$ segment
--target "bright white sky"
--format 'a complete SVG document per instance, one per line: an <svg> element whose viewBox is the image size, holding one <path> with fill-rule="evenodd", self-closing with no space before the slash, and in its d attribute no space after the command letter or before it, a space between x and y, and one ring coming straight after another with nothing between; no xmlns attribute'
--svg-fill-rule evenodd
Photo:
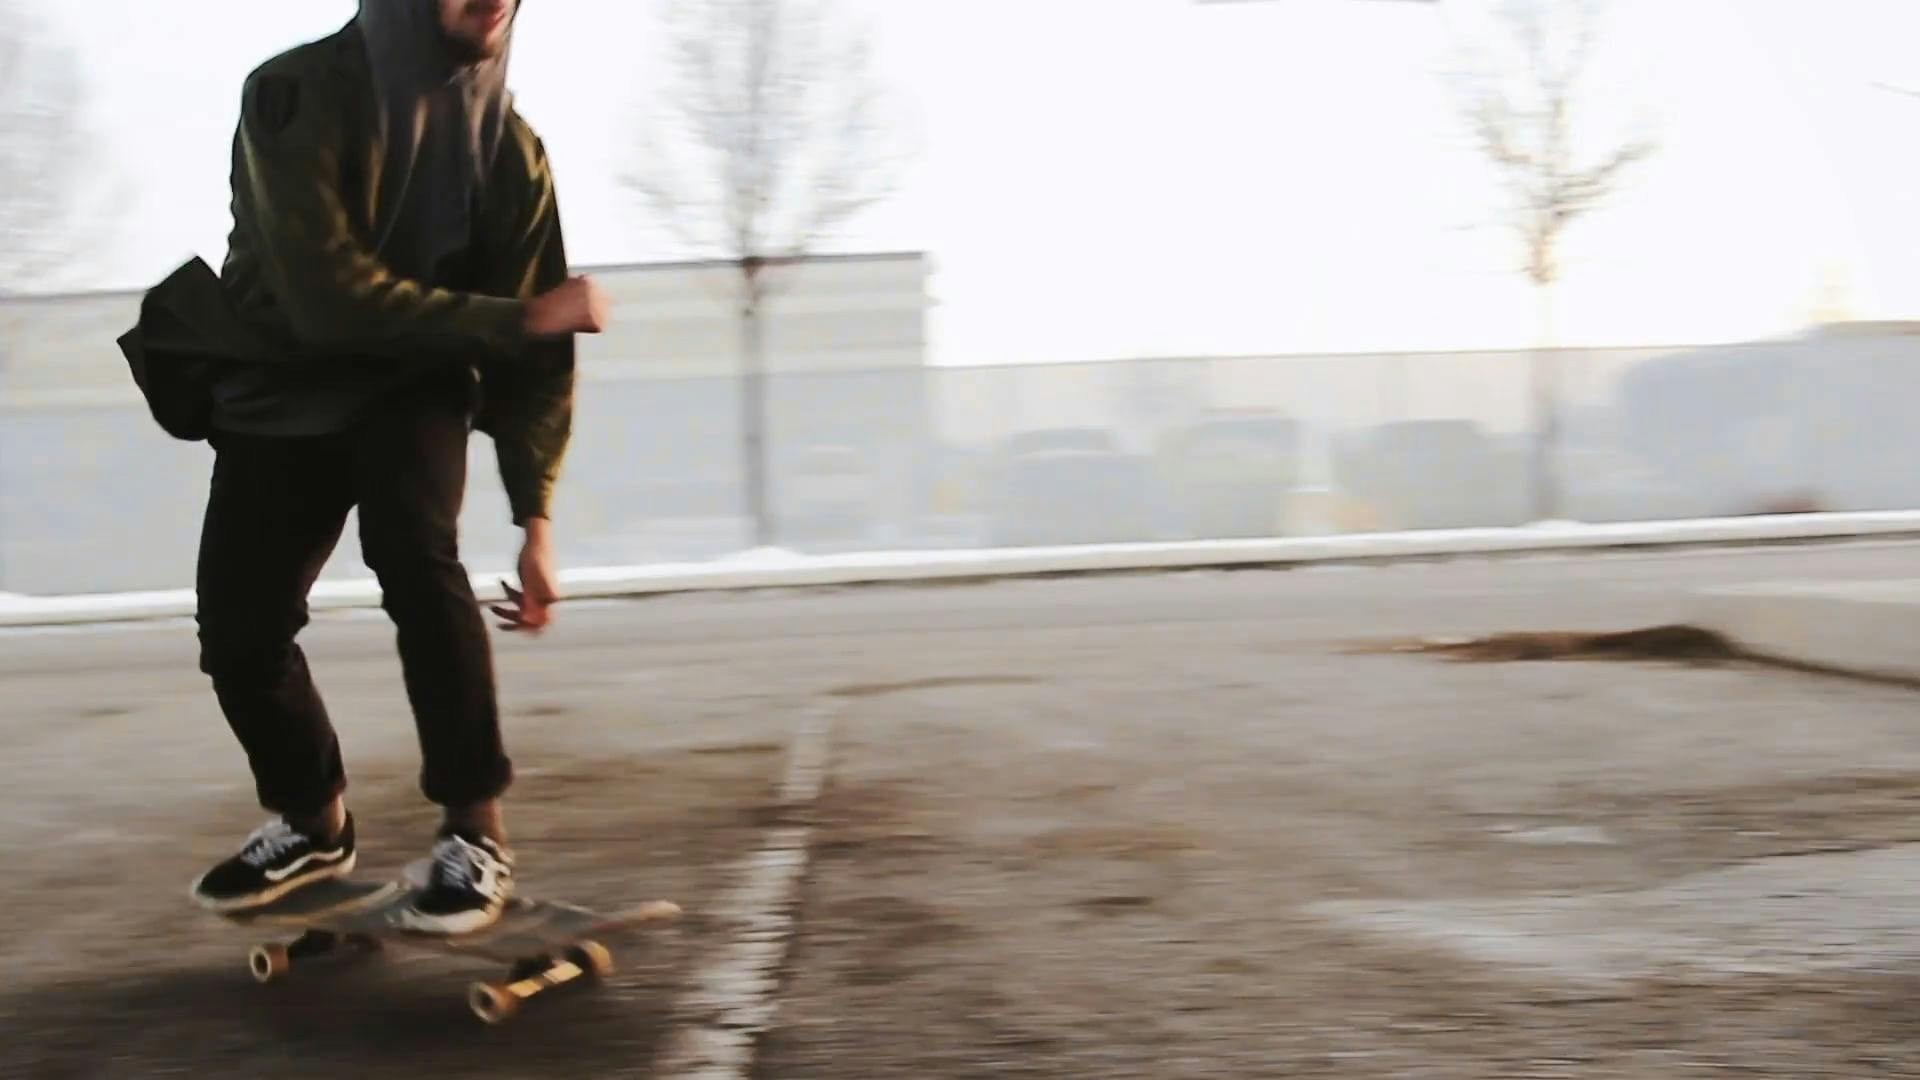
<svg viewBox="0 0 1920 1080"><path fill-rule="evenodd" d="M1022 362L1136 355L1520 346L1534 333L1535 309L1497 224L1497 192L1460 140L1438 80L1447 42L1442 15L1483 1L1279 0L1257 4L1196 4L1188 0L857 0L876 19L890 76L919 113L925 157L900 197L835 247L928 250L935 260L935 362ZM1604 113L1638 102L1652 110L1664 147L1613 206L1575 226L1558 328L1569 343L1669 344L1743 339L1799 329L1825 275L1840 275L1856 318L1920 318L1920 99L1872 89L1874 79L1920 88L1920 5L1908 0L1615 0L1614 62L1595 86ZM93 94L89 121L126 192L125 215L86 286L144 286L195 252L217 264L226 232L228 148L241 78L272 51L333 30L352 13L352 0L39 1L81 51ZM646 241L639 204L620 186L648 5L644 0L528 0L511 76L521 105L555 158L574 261L586 264L672 257Z"/></svg>

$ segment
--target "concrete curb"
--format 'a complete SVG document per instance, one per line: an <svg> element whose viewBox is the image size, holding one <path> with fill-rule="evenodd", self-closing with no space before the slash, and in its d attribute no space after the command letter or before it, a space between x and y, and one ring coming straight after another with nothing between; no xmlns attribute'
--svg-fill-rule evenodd
<svg viewBox="0 0 1920 1080"><path fill-rule="evenodd" d="M1695 593L1696 623L1733 641L1741 650L1757 658L1807 668L1874 679L1920 684L1920 579L1858 582L1796 582L1762 583L1705 590Z"/></svg>
<svg viewBox="0 0 1920 1080"><path fill-rule="evenodd" d="M1387 562L1496 555L1696 546L1718 546L1920 536L1920 511L1814 514L1596 525L1549 523L1529 527L1360 534L1323 537L930 552L882 552L816 557L755 553L703 563L571 569L561 573L564 595L578 599L705 591L824 586L1158 570ZM0 628L186 617L195 612L192 590L48 597L0 594ZM315 611L377 607L381 596L373 580L323 582L314 589L309 602ZM500 597L501 573L475 574L475 588L484 600Z"/></svg>

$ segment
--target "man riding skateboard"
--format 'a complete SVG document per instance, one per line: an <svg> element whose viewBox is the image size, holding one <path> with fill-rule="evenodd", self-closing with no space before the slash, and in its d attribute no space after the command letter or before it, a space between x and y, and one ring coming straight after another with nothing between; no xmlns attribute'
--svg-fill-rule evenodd
<svg viewBox="0 0 1920 1080"><path fill-rule="evenodd" d="M509 631L540 632L557 598L548 508L571 427L575 334L601 330L606 301L590 279L569 278L552 180L541 141L514 109L504 81L518 0L361 0L357 16L336 33L271 58L245 80L232 166L233 229L219 282L191 263L148 296L139 325L121 342L157 418L176 436L208 439L216 454L197 569L200 665L250 764L260 804L277 815L192 885L194 900L218 912L246 911L355 866L356 841L339 744L295 637L308 621L307 595L357 507L361 548L393 625L422 755L421 790L445 811L409 921L419 930L460 934L492 923L511 891L513 863L498 801L513 777L500 732L490 640L456 543L471 429L490 434L515 524L525 530L515 587L494 611Z"/></svg>

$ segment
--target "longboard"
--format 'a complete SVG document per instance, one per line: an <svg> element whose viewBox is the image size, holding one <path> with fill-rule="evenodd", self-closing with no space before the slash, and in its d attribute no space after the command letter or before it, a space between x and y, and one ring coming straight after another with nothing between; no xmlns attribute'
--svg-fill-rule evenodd
<svg viewBox="0 0 1920 1080"><path fill-rule="evenodd" d="M566 903L514 896L493 925L465 934L426 933L408 928L400 917L414 892L407 880L356 880L335 878L308 885L264 907L220 914L234 924L294 927L304 931L291 941L255 943L248 953L249 970L264 985L289 973L294 962L346 951L371 952L388 943L448 954L472 956L510 966L505 980L472 982L468 991L468 1007L480 1020L493 1025L511 1018L525 1001L544 991L582 978L599 982L613 972L612 954L595 936L678 917L680 907L662 899L609 915Z"/></svg>

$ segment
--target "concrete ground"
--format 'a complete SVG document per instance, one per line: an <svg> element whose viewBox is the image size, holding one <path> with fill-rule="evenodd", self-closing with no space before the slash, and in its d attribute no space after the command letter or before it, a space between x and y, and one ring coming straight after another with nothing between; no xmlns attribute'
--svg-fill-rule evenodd
<svg viewBox="0 0 1920 1080"><path fill-rule="evenodd" d="M1212 573L666 598L575 607L547 640L498 642L510 743L522 771L511 814L527 890L604 907L665 896L689 909L675 930L635 938L611 987L540 1004L499 1030L473 1025L459 999L474 965L402 952L257 988L243 970L248 935L188 907L186 882L259 820L243 766L194 667L190 624L0 634L6 752L0 764L0 832L14 932L0 940L0 1076L654 1075L662 1049L690 1024L682 994L734 933L712 910L746 856L783 820L777 787L799 716L826 716L832 749L824 793L799 816L813 827L774 1017L749 1072L761 1077L1603 1077L1920 1075L1920 768L1915 691L1757 668L1585 662L1485 665L1350 649L1355 642L1419 635L1634 628L1685 616L1693 588L1774 579L1910 577L1920 545L1884 544L1448 563L1348 570ZM369 874L418 854L433 820L414 795L415 752L385 623L361 614L322 618L305 639L346 744Z"/></svg>

